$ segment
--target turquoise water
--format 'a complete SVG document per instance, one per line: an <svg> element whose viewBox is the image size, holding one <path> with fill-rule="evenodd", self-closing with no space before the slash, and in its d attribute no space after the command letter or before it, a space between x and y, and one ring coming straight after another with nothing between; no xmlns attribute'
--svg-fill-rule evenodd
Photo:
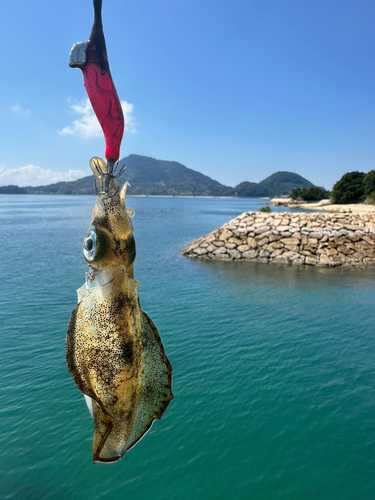
<svg viewBox="0 0 375 500"><path fill-rule="evenodd" d="M76 289L83 284L86 267L81 251L83 237L88 227L95 197L0 196L1 257L0 416L0 498L8 499L215 500L223 499L374 500L375 496L375 337L374 333L375 275L374 271L284 267L265 264L191 261L179 255L185 245L246 210L258 210L260 200L157 198L128 198L128 204L137 211L134 220L137 254L135 271L142 306L156 322L174 371L173 388L174 398L164 416L123 460L111 465L91 464L92 421L81 395L65 368L65 332L70 314L76 303Z"/></svg>

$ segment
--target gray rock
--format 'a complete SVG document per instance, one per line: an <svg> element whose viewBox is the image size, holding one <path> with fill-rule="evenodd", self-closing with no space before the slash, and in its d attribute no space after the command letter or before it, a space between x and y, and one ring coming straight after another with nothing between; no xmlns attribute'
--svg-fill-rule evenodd
<svg viewBox="0 0 375 500"><path fill-rule="evenodd" d="M329 256L333 256L338 254L338 251L334 248L328 248L326 251L326 255Z"/></svg>
<svg viewBox="0 0 375 500"><path fill-rule="evenodd" d="M282 237L281 235L277 234L271 234L269 237L269 239L271 242L280 240Z"/></svg>
<svg viewBox="0 0 375 500"><path fill-rule="evenodd" d="M250 246L248 245L241 245L237 247L237 250L240 252L244 252L249 250L250 248Z"/></svg>
<svg viewBox="0 0 375 500"><path fill-rule="evenodd" d="M258 245L255 239L251 237L248 237L247 240L247 244L250 248L254 249L257 248Z"/></svg>
<svg viewBox="0 0 375 500"><path fill-rule="evenodd" d="M270 256L270 252L269 252L266 250L262 249L259 253L259 257L262 258L268 258Z"/></svg>
<svg viewBox="0 0 375 500"><path fill-rule="evenodd" d="M265 233L265 232L270 230L269 226L262 226L254 229L254 233L258 235L259 234Z"/></svg>
<svg viewBox="0 0 375 500"><path fill-rule="evenodd" d="M299 239L291 237L289 238L282 238L280 241L280 243L283 243L285 245L298 245L300 243Z"/></svg>
<svg viewBox="0 0 375 500"><path fill-rule="evenodd" d="M276 263L285 264L289 264L290 262L288 258L288 257L283 254L276 256L273 260L272 258L272 262Z"/></svg>
<svg viewBox="0 0 375 500"><path fill-rule="evenodd" d="M233 243L226 242L225 245L226 248L228 249L232 249L236 248L236 245Z"/></svg>
<svg viewBox="0 0 375 500"><path fill-rule="evenodd" d="M298 245L286 245L285 248L286 249L289 251L296 252L294 253L299 253L300 255L300 249Z"/></svg>
<svg viewBox="0 0 375 500"><path fill-rule="evenodd" d="M241 245L242 244L242 240L239 239L234 237L230 237L228 241L229 243L233 243L237 245Z"/></svg>
<svg viewBox="0 0 375 500"><path fill-rule="evenodd" d="M221 234L219 238L220 241L225 241L229 239L229 238L233 236L233 235L232 231L228 230L229 229L224 229L224 230Z"/></svg>
<svg viewBox="0 0 375 500"><path fill-rule="evenodd" d="M256 241L261 240L265 238L269 238L268 237L271 233L270 231L266 231L266 232L256 235L255 238Z"/></svg>
<svg viewBox="0 0 375 500"><path fill-rule="evenodd" d="M280 249L276 249L271 252L271 257L275 257L282 254L283 252L284 251Z"/></svg>
<svg viewBox="0 0 375 500"><path fill-rule="evenodd" d="M318 239L316 238L309 237L308 241L308 245L313 247L318 245Z"/></svg>
<svg viewBox="0 0 375 500"><path fill-rule="evenodd" d="M287 251L289 252L285 252L283 255L289 259L291 261L295 260L296 259L301 258L300 254L296 252L292 251Z"/></svg>
<svg viewBox="0 0 375 500"><path fill-rule="evenodd" d="M242 253L242 257L245 259L252 259L256 257L258 253L258 251L256 250L250 250Z"/></svg>
<svg viewBox="0 0 375 500"><path fill-rule="evenodd" d="M258 246L261 247L266 244L267 244L269 240L267 239L269 238L264 238L259 240L258 241Z"/></svg>
<svg viewBox="0 0 375 500"><path fill-rule="evenodd" d="M214 240L215 242L216 236L212 234L205 238L206 243L212 243Z"/></svg>
<svg viewBox="0 0 375 500"><path fill-rule="evenodd" d="M313 232L311 233L310 234L310 238L314 238L319 240L320 239L324 236L323 235L321 232Z"/></svg>
<svg viewBox="0 0 375 500"><path fill-rule="evenodd" d="M375 245L375 240L371 238L371 234L369 238L369 236L363 236L362 239L366 242L371 245Z"/></svg>
<svg viewBox="0 0 375 500"><path fill-rule="evenodd" d="M241 254L238 250L234 249L228 249L227 252L232 258L237 259L241 259L242 255Z"/></svg>
<svg viewBox="0 0 375 500"><path fill-rule="evenodd" d="M303 265L305 262L305 257L301 256L299 258L293 259L292 260L292 265Z"/></svg>
<svg viewBox="0 0 375 500"><path fill-rule="evenodd" d="M310 265L316 265L316 258L308 256L306 256L305 260L305 264Z"/></svg>
<svg viewBox="0 0 375 500"><path fill-rule="evenodd" d="M297 239L300 240L302 239L302 236L300 232L299 231L299 230L292 232L292 237Z"/></svg>
<svg viewBox="0 0 375 500"><path fill-rule="evenodd" d="M320 264L325 265L329 265L330 261L329 257L325 254L323 252L320 256L319 261Z"/></svg>
<svg viewBox="0 0 375 500"><path fill-rule="evenodd" d="M223 254L227 252L226 248L223 246L224 247L220 247L216 249L213 253L215 255Z"/></svg>

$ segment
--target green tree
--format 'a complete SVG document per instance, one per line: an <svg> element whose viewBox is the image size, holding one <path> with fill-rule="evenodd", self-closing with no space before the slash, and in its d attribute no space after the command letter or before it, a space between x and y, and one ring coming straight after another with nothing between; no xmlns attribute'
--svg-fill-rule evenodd
<svg viewBox="0 0 375 500"><path fill-rule="evenodd" d="M270 206L265 206L261 208L260 207L259 211L265 213L270 213L272 212L272 208L271 210Z"/></svg>
<svg viewBox="0 0 375 500"><path fill-rule="evenodd" d="M302 198L306 201L319 201L323 199L326 199L330 197L330 192L321 187L313 187L308 189L304 188L303 189Z"/></svg>
<svg viewBox="0 0 375 500"><path fill-rule="evenodd" d="M366 174L358 171L355 171L344 174L342 178L333 186L332 195L333 201L336 203L353 203L358 202L360 197L364 195L364 184L363 182Z"/></svg>
<svg viewBox="0 0 375 500"><path fill-rule="evenodd" d="M290 193L290 198L294 200L301 199L302 199L301 194L302 196L302 188L298 187L293 189L292 189Z"/></svg>
<svg viewBox="0 0 375 500"><path fill-rule="evenodd" d="M366 195L368 195L372 193L375 193L375 170L372 170L366 174L363 181L364 189Z"/></svg>
<svg viewBox="0 0 375 500"><path fill-rule="evenodd" d="M302 187L304 188L294 188L290 193L290 197L294 200L300 199L304 201L319 201L323 199L326 199L330 197L330 193L323 188L314 186L315 187L308 188Z"/></svg>

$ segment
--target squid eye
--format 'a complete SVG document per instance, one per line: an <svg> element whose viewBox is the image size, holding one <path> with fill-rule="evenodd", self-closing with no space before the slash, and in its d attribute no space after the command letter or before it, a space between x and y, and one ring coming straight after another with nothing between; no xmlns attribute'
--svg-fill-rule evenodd
<svg viewBox="0 0 375 500"><path fill-rule="evenodd" d="M83 247L83 253L85 258L88 262L92 262L97 260L101 258L105 251L106 246L105 243L105 239L103 235L98 230L94 228L90 228L87 233L84 240Z"/></svg>

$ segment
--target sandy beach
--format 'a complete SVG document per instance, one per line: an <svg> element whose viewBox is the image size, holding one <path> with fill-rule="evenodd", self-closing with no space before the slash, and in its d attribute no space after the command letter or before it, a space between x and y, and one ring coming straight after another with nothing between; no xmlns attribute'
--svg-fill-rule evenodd
<svg viewBox="0 0 375 500"><path fill-rule="evenodd" d="M323 200L319 202L313 203L298 203L294 202L291 198L274 198L267 204L277 206L286 206L290 208L316 210L320 210L328 212L343 213L354 213L358 214L373 213L375 212L375 205L359 204L333 204L329 203L329 200Z"/></svg>

